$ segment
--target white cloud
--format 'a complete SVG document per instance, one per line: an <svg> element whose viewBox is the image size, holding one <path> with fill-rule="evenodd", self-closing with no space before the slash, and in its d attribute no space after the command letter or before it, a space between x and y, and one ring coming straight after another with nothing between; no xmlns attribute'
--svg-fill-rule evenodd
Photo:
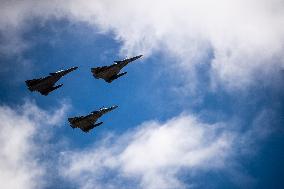
<svg viewBox="0 0 284 189"><path fill-rule="evenodd" d="M47 138L50 126L58 124L66 111L64 104L60 109L52 112L42 110L32 103L27 103L22 106L12 108L7 106L0 106L0 141L2 145L0 153L0 188L44 188L49 180L54 178L46 173L51 169L56 176L63 177L68 184L75 185L81 188L143 188L151 189L160 188L190 188L196 184L193 176L212 171L227 171L234 178L239 177L245 180L249 177L234 170L230 165L239 164L234 158L242 154L248 154L253 150L256 142L270 135L269 127L271 131L270 118L267 114L274 115L273 111L261 111L254 120L253 126L244 133L239 132L242 128L234 130L230 122L210 124L203 122L195 116L187 115L178 116L163 123L155 121L146 122L139 126L120 135L109 135L101 141L88 148L66 151L62 149L53 150L52 159L43 162L38 159L50 149L50 142ZM182 178L184 174L188 176L185 184ZM56 164L58 156L60 158L59 165ZM60 173L57 175L57 168ZM57 153L62 150L61 154Z"/></svg>
<svg viewBox="0 0 284 189"><path fill-rule="evenodd" d="M136 1L122 0L118 1L98 0L93 1L89 0L77 1L72 0L66 1L38 1L27 0L23 1L4 1L1 6L0 28L5 30L9 27L20 28L26 19L34 17L52 18L60 18L64 17L76 22L85 22L94 25L104 31L113 32L116 38L123 42L122 52L129 54L145 53L149 57L152 53L161 52L176 57L182 69L189 70L194 69L195 65L202 63L207 56L209 51L213 52L214 56L212 60L210 72L213 86L220 84L229 88L244 88L254 83L256 79L267 80L271 74L275 74L283 66L284 34L284 3L280 0L219 0L215 1L203 0L179 0L175 1L155 0Z"/></svg>
<svg viewBox="0 0 284 189"><path fill-rule="evenodd" d="M148 188L146 189L179 188L188 187L178 178L178 174L182 169L186 169L188 173L193 173L198 170L217 170L225 167L226 159L230 156L234 134L224 129L224 125L221 123L211 125L203 123L191 116L184 115L170 120L164 123L160 123L155 121L145 123L140 126L134 131L127 132L121 136L117 136L111 137L89 149L76 151L63 152L61 159L61 174L71 181L76 183L82 188Z"/></svg>
<svg viewBox="0 0 284 189"><path fill-rule="evenodd" d="M59 117L63 116L66 110L66 106L63 105L59 110L52 113L43 110L37 107L34 103L27 102L22 106L12 108L8 106L0 106L0 140L1 144L0 157L0 188L15 189L27 189L40 188L45 184L45 180L43 178L46 170L44 165L40 164L38 157L46 148L42 146L40 141L45 140L43 137L47 135L48 127L52 125L60 123Z"/></svg>

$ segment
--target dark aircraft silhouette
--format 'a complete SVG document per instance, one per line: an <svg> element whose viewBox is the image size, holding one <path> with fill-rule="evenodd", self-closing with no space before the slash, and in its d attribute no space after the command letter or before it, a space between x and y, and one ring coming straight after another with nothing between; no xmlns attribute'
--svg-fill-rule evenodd
<svg viewBox="0 0 284 189"><path fill-rule="evenodd" d="M79 67L73 67L66 70L64 70L58 71L54 73L50 73L50 75L46 77L42 78L34 79L25 81L27 86L30 91L37 91L46 96L47 95L54 90L55 90L62 86L64 84L62 84L55 86L54 86L57 81L62 77L71 72L77 69Z"/></svg>
<svg viewBox="0 0 284 189"><path fill-rule="evenodd" d="M86 116L82 116L70 118L68 118L69 123L72 128L80 128L82 131L87 132L88 132L95 127L99 126L104 122L100 122L96 124L95 124L98 119L103 115L117 108L118 106L114 105L116 106L114 106L107 108L100 108L100 110L91 112L90 114Z"/></svg>
<svg viewBox="0 0 284 189"><path fill-rule="evenodd" d="M141 55L139 55L131 58L119 61L114 61L115 63L109 66L105 66L93 68L91 68L91 72L92 72L94 77L97 79L101 78L105 80L106 82L110 83L114 80L126 74L128 72L124 72L119 74L120 70L124 67L131 62L136 60L143 56Z"/></svg>

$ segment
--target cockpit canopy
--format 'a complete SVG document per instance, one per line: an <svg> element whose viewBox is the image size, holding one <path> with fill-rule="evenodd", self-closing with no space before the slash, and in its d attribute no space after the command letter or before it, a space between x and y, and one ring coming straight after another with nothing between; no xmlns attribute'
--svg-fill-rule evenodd
<svg viewBox="0 0 284 189"><path fill-rule="evenodd" d="M65 70L61 70L57 71L49 74L53 76L60 73L64 71Z"/></svg>
<svg viewBox="0 0 284 189"><path fill-rule="evenodd" d="M105 107L102 107L101 106L100 111L109 109Z"/></svg>
<svg viewBox="0 0 284 189"><path fill-rule="evenodd" d="M98 111L93 111L90 113L94 114L98 113Z"/></svg>

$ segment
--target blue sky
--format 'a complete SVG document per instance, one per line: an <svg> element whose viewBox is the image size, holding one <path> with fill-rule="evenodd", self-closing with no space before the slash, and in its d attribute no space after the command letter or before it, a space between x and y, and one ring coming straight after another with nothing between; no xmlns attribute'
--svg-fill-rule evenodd
<svg viewBox="0 0 284 189"><path fill-rule="evenodd" d="M0 154L0 186L5 188L154 188L283 188L284 151L283 115L284 103L283 69L284 65L283 49L284 43L283 28L279 27L284 19L281 1L248 2L231 0L230 3L220 0L214 6L209 2L184 1L170 2L155 1L135 2L82 1L79 5L77 1L44 3L28 0L14 2L4 1L0 11L0 79L0 140L4 144ZM58 81L64 86L46 96L28 91L25 85L25 80L44 76L51 72L76 66L80 68ZM90 71L91 67L111 64L114 61L139 54L145 55L140 59L123 69L129 73L110 84L94 78ZM85 115L103 106L116 105L120 107L100 119L105 123L87 134L69 126L66 118L81 115Z"/></svg>

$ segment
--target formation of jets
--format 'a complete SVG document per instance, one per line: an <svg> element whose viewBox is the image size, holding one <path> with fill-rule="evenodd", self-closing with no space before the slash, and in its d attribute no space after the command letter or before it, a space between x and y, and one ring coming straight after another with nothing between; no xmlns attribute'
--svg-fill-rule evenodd
<svg viewBox="0 0 284 189"><path fill-rule="evenodd" d="M79 67L72 67L66 70L62 70L52 73L47 76L42 78L34 79L25 81L27 86L30 91L36 91L45 96L46 96L51 92L61 87L64 84L55 85L58 80L69 73L77 69ZM102 79L109 83L113 81L126 74L127 72L120 73L121 69L130 63L142 57L142 55L122 60L116 61L112 65L99 67L91 68L91 72L96 79ZM99 118L105 114L117 108L119 106L115 105L108 108L100 108L99 110L91 112L91 113L85 116L80 116L76 117L68 118L69 123L72 128L80 128L84 132L88 132L94 128L101 125L103 122L96 123Z"/></svg>

